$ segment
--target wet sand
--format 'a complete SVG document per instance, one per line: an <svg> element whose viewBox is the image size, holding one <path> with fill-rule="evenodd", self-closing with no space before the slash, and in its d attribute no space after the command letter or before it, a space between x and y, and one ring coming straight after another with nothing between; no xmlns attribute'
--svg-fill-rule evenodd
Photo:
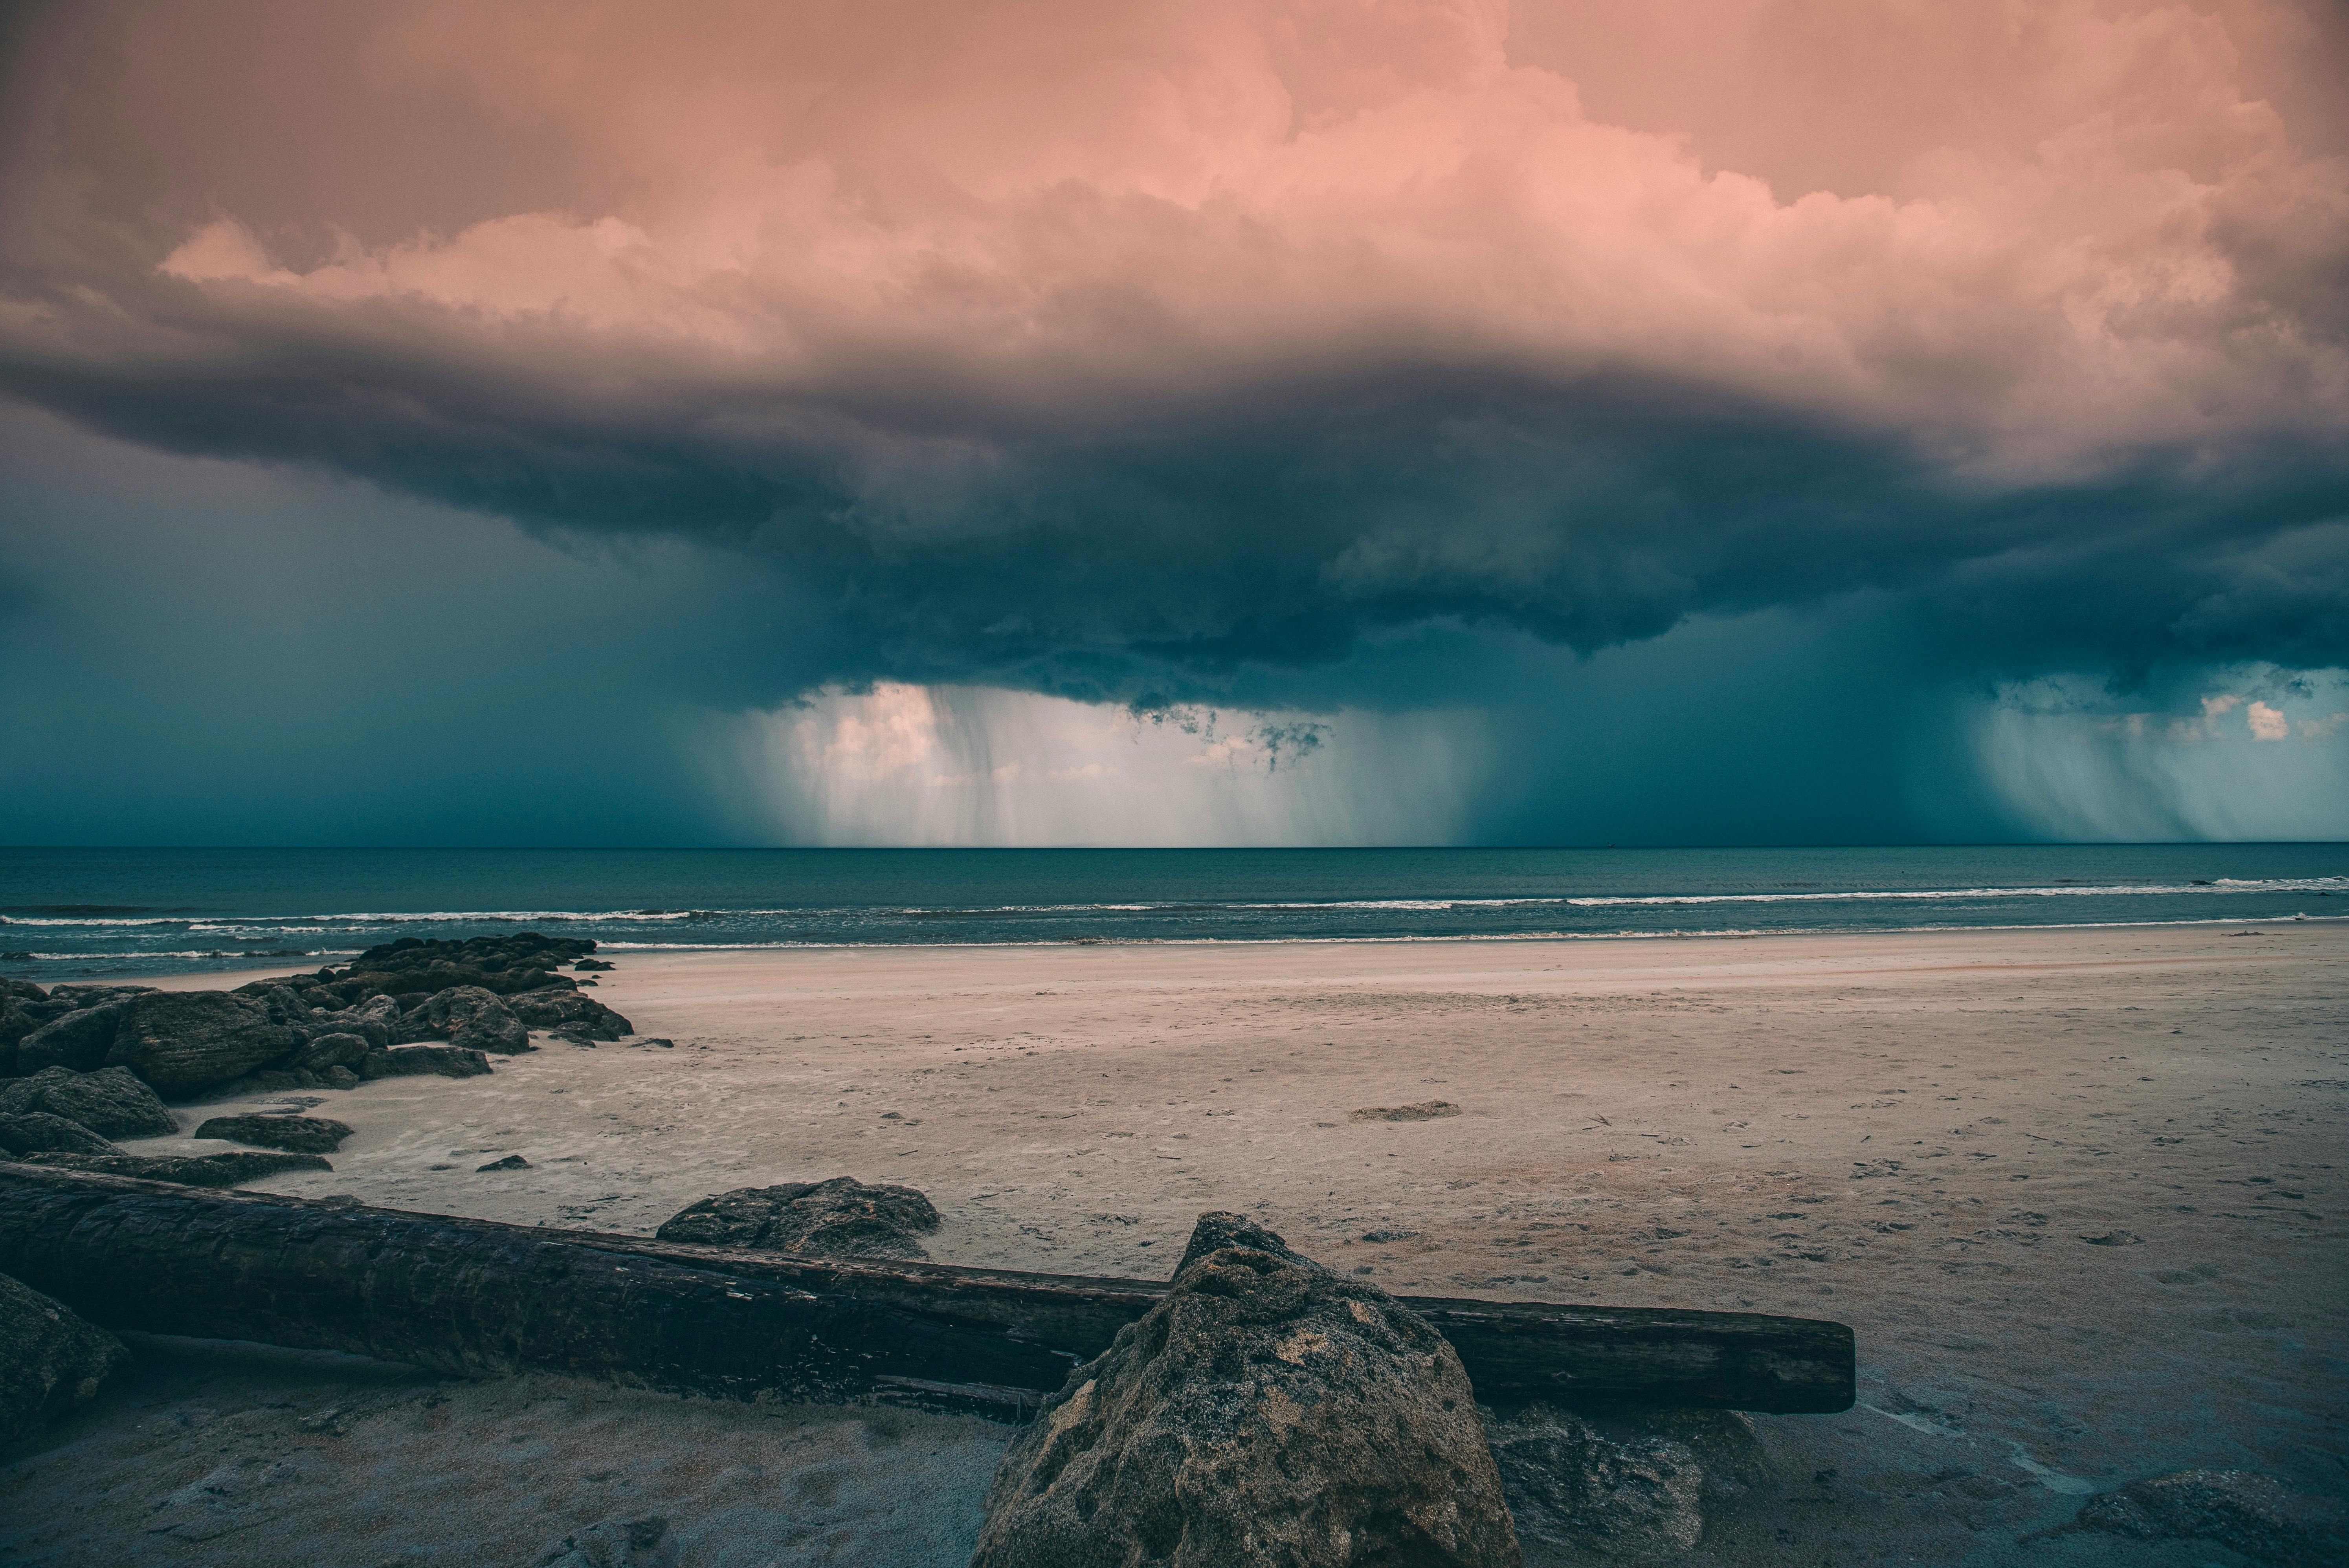
<svg viewBox="0 0 2349 1568"><path fill-rule="evenodd" d="M2290 924L1623 942L815 950L617 956L595 994L674 1047L550 1044L479 1080L402 1079L300 1098L357 1129L333 1171L259 1184L420 1210L643 1233L692 1199L732 1187L846 1174L921 1187L947 1217L929 1251L944 1261L1162 1278L1201 1209L1251 1211L1310 1254L1402 1292L1763 1310L1840 1318L1859 1331L1862 1405L1846 1416L1762 1420L1786 1485L1764 1511L1708 1545L1717 1561L1811 1563L1893 1553L1927 1561L2209 1563L2225 1552L2075 1534L2016 1544L2123 1480L2199 1465L2263 1470L2313 1497L2348 1493L2349 1273L2338 1212L2349 1080L2349 926ZM1417 1121L1357 1120L1355 1111L1442 1100L1460 1112ZM507 1152L533 1169L477 1174Z"/></svg>

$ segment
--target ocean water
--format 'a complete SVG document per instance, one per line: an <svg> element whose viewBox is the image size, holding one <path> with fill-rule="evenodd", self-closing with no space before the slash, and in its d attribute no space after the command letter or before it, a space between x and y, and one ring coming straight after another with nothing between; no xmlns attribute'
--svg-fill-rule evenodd
<svg viewBox="0 0 2349 1568"><path fill-rule="evenodd" d="M530 928L590 937L620 952L792 945L1503 939L2268 921L2349 917L2349 843L1786 849L898 850L527 851L441 850L0 849L0 974L41 980L254 967L311 968L398 936L456 937Z"/></svg>

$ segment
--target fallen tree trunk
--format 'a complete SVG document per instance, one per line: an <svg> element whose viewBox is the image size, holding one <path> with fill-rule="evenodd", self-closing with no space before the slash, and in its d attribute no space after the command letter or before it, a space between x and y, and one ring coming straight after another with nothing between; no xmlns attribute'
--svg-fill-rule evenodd
<svg viewBox="0 0 2349 1568"><path fill-rule="evenodd" d="M708 1395L835 1401L874 1397L1016 1416L1158 1301L1165 1284L889 1261L817 1259L362 1207L271 1193L209 1191L35 1166L0 1163L0 1269L109 1328L344 1351L470 1376L544 1367ZM1854 1336L1842 1324L1754 1315L1402 1297L1455 1345L1481 1402L1506 1407L1533 1399L1796 1413L1846 1410L1854 1399Z"/></svg>

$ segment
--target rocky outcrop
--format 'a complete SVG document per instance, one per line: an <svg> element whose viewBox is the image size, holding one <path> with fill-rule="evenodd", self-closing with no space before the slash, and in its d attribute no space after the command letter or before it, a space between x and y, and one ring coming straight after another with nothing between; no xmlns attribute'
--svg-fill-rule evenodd
<svg viewBox="0 0 2349 1568"><path fill-rule="evenodd" d="M78 1122L44 1111L23 1114L0 1114L0 1149L13 1157L54 1151L106 1155L124 1152L114 1144Z"/></svg>
<svg viewBox="0 0 2349 1568"><path fill-rule="evenodd" d="M175 1135L178 1122L150 1088L125 1068L116 1067L81 1074L64 1068L50 1068L0 1088L0 1114L18 1115L39 1111L65 1118L106 1138L136 1138Z"/></svg>
<svg viewBox="0 0 2349 1568"><path fill-rule="evenodd" d="M26 1157L26 1162L200 1187L224 1188L258 1177L299 1170L332 1171L331 1163L319 1156L301 1153L242 1150L202 1156L142 1156L121 1154L42 1153Z"/></svg>
<svg viewBox="0 0 2349 1568"><path fill-rule="evenodd" d="M16 1047L20 1040L49 1021L46 1007L47 994L43 988L31 983L0 977L0 1078L16 1075Z"/></svg>
<svg viewBox="0 0 2349 1568"><path fill-rule="evenodd" d="M844 1176L818 1183L787 1183L771 1187L740 1189L696 1202L663 1223L655 1233L662 1240L834 1257L924 1258L926 1254L915 1237L936 1231L941 1219L926 1196L915 1189L887 1184L867 1185Z"/></svg>
<svg viewBox="0 0 2349 1568"><path fill-rule="evenodd" d="M1500 1419L1487 1414L1486 1431L1520 1539L1562 1560L1642 1563L1677 1561L1697 1547L1712 1514L1747 1494L1767 1477L1767 1462L1749 1419L1733 1411L1571 1413L1536 1404Z"/></svg>
<svg viewBox="0 0 2349 1568"><path fill-rule="evenodd" d="M120 1021L106 1064L128 1068L163 1097L187 1096L223 1084L290 1056L297 1038L287 1026L270 1022L264 1006L224 992L158 993L131 999Z"/></svg>
<svg viewBox="0 0 2349 1568"><path fill-rule="evenodd" d="M93 1397L105 1378L129 1359L128 1350L111 1335L93 1326L63 1305L5 1275L0 1275L0 1456L13 1450L48 1421Z"/></svg>
<svg viewBox="0 0 2349 1568"><path fill-rule="evenodd" d="M1521 1557L1465 1373L1444 1338L1385 1293L1299 1257L1277 1236L1236 1215L1205 1216L1167 1295L1095 1360L1081 1367L1009 1449L994 1483L972 1568L1062 1568L1139 1563L1193 1568L1240 1563L1309 1568L1408 1563L1431 1568L1506 1568Z"/></svg>
<svg viewBox="0 0 2349 1568"><path fill-rule="evenodd" d="M532 931L459 942L409 938L367 949L343 970L324 969L315 976L287 977L306 980L337 1006L353 1006L377 995L415 999L460 986L477 987L501 995L551 987L568 988L576 983L555 972L557 966L582 958L596 945L585 939L550 937Z"/></svg>
<svg viewBox="0 0 2349 1568"><path fill-rule="evenodd" d="M529 1027L591 1040L615 1042L636 1032L628 1019L593 998L570 990L547 988L509 995L504 1001L509 1009Z"/></svg>
<svg viewBox="0 0 2349 1568"><path fill-rule="evenodd" d="M508 1055L532 1050L527 1029L498 996L478 986L465 985L441 991L402 1016L397 1036L401 1040L446 1040L456 1047Z"/></svg>
<svg viewBox="0 0 2349 1568"><path fill-rule="evenodd" d="M309 1154L332 1153L354 1130L344 1123L327 1119L294 1115L247 1114L208 1119L195 1130L193 1137L252 1144L264 1148Z"/></svg>
<svg viewBox="0 0 2349 1568"><path fill-rule="evenodd" d="M450 1046L416 1046L368 1052L357 1070L361 1078L369 1080L393 1077L428 1075L459 1078L485 1075L492 1071L482 1051Z"/></svg>

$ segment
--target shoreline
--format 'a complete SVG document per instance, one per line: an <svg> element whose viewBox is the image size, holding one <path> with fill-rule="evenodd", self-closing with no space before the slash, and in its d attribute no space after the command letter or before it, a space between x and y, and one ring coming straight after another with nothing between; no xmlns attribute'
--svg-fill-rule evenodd
<svg viewBox="0 0 2349 1568"><path fill-rule="evenodd" d="M1848 1553L2006 1562L2023 1535L2065 1522L2089 1491L2194 1466L2263 1470L2309 1496L2342 1498L2349 1468L2349 1306L2334 1288L2349 1260L2340 1205L2349 1195L2349 930L2329 920L1646 940L910 945L617 954L592 995L676 1048L548 1042L478 1079L380 1079L356 1089L214 1100L201 1115L295 1106L353 1126L332 1171L264 1178L253 1186L432 1212L644 1234L692 1200L733 1188L849 1175L921 1189L946 1218L928 1250L940 1262L1115 1277L1164 1278L1199 1212L1230 1208L1260 1219L1307 1255L1402 1294L1770 1312L1844 1320L1859 1333L1860 1405L1841 1417L1761 1418L1797 1535ZM1400 1122L1355 1113L1441 1100L1458 1112ZM185 973L146 981L177 990L228 986L242 975ZM140 1151L220 1150L184 1137L140 1142ZM529 1170L479 1171L511 1152Z"/></svg>

